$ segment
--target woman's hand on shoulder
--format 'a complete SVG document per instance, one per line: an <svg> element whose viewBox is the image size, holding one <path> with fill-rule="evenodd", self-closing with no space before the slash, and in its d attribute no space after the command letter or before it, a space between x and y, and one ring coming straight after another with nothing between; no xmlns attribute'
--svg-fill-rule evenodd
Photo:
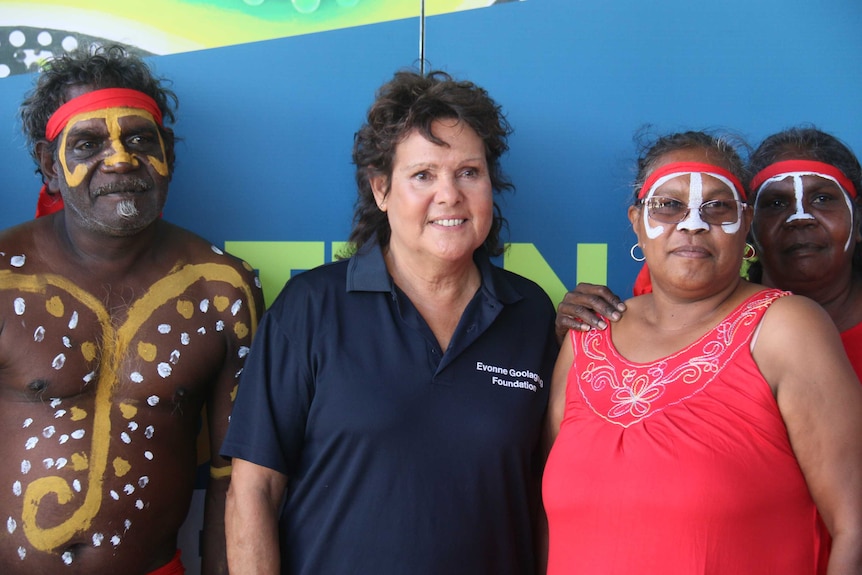
<svg viewBox="0 0 862 575"><path fill-rule="evenodd" d="M613 321L618 321L626 310L626 306L619 297L605 286L586 283L578 283L574 290L567 293L557 308L556 327L557 338L561 343L568 330L587 331L593 328L606 329L607 325L603 318L607 318Z"/></svg>

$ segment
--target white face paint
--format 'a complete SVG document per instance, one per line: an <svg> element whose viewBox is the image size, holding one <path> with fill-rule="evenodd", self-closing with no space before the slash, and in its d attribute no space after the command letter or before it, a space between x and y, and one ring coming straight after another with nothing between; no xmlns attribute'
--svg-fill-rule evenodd
<svg viewBox="0 0 862 575"><path fill-rule="evenodd" d="M795 211L786 219L786 223L801 220L816 220L816 218L805 210L804 201L804 186L802 176L815 176L832 182L842 191L846 206L850 215L851 223L853 220L853 208L852 201L849 195L842 185L833 177L822 173L806 171L800 171L798 172L788 172L777 175L767 180L759 187L755 193L755 197L773 182L781 181L789 177L793 178L794 193L795 201ZM846 253L853 244L854 233L852 223L845 243L844 250ZM756 219L757 202L755 202L755 217Z"/></svg>
<svg viewBox="0 0 862 575"><path fill-rule="evenodd" d="M719 174L707 172L675 172L659 178L650 188L645 197L645 201L656 195L656 191L664 184L672 179L686 175L690 176L689 190L688 213L685 219L677 224L677 230L709 230L710 226L700 218L700 209L703 204L703 177L704 173L724 183L730 190L735 200L741 201L738 191L732 182L727 178ZM665 232L664 226L660 225L653 226L648 216L645 212L645 229L647 236L651 239L655 239ZM734 223L721 225L722 230L728 234L734 234L739 230L741 223L741 217Z"/></svg>

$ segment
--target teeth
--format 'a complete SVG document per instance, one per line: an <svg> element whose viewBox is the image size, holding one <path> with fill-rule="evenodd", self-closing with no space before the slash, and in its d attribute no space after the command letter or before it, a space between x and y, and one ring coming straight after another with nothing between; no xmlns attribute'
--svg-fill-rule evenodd
<svg viewBox="0 0 862 575"><path fill-rule="evenodd" d="M461 224L466 220L462 219L446 219L442 220L438 220L434 223L446 227L456 226Z"/></svg>

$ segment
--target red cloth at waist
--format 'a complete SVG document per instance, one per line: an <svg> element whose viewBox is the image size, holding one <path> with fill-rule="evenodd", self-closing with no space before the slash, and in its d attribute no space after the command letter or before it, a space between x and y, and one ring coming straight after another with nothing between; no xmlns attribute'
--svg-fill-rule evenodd
<svg viewBox="0 0 862 575"><path fill-rule="evenodd" d="M185 575L185 569L181 560L181 551L177 550L172 560L168 563L150 573L149 575Z"/></svg>

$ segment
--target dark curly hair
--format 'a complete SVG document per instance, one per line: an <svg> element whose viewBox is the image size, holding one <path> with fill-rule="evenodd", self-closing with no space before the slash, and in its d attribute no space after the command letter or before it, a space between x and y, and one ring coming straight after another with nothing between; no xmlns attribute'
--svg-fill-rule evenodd
<svg viewBox="0 0 862 575"><path fill-rule="evenodd" d="M862 193L862 168L857 157L846 144L836 137L810 125L792 127L767 137L750 156L749 167L751 175L756 174L768 166L776 162L791 159L802 159L822 162L837 167L856 187L857 199L853 202L854 210L853 216L856 220L858 225L862 225L860 214L860 199L858 194ZM853 272L862 276L862 251L857 243L853 256ZM750 276L753 281L760 281L762 277L762 263L758 262L750 269ZM752 204L756 198L751 198Z"/></svg>
<svg viewBox="0 0 862 575"><path fill-rule="evenodd" d="M137 90L148 95L154 99L162 113L164 122L175 122L174 111L178 105L177 95L166 87L167 80L155 77L146 63L138 57L129 53L121 45L110 45L91 48L85 47L49 60L38 75L34 88L25 97L19 109L19 114L31 154L38 161L35 148L37 143L46 140L46 128L49 118L67 99L67 88L80 85L88 85L94 89L113 88L125 88ZM171 129L160 128L166 149L169 170L173 173L174 159L174 136ZM57 141L48 143L48 150L53 154L56 150Z"/></svg>
<svg viewBox="0 0 862 575"><path fill-rule="evenodd" d="M706 131L687 131L663 135L651 141L646 141L646 135L642 133L635 136L641 150L637 162L637 172L632 199L632 206L639 203L638 197L645 182L650 173L654 170L659 159L666 154L682 150L695 149L703 149L709 154L715 156L714 162L728 168L731 173L738 178L745 191L749 180L747 167L739 152L740 148L747 151L748 147L740 136L728 134L719 135Z"/></svg>
<svg viewBox="0 0 862 575"><path fill-rule="evenodd" d="M396 147L415 129L434 144L446 145L432 133L432 122L442 119L456 119L469 125L483 141L494 194L515 188L501 169L500 158L508 149L507 137L513 132L500 108L484 89L468 81L457 81L443 71L433 71L424 76L414 71L400 71L378 90L375 100L367 114L366 122L355 135L353 150L358 197L355 206L352 232L349 239L354 250L375 238L383 248L388 245L391 231L387 214L379 209L374 197L370 181L372 177L384 175L389 183L391 178ZM491 255L499 255L504 251L500 235L506 223L495 200L493 222L484 246Z"/></svg>

